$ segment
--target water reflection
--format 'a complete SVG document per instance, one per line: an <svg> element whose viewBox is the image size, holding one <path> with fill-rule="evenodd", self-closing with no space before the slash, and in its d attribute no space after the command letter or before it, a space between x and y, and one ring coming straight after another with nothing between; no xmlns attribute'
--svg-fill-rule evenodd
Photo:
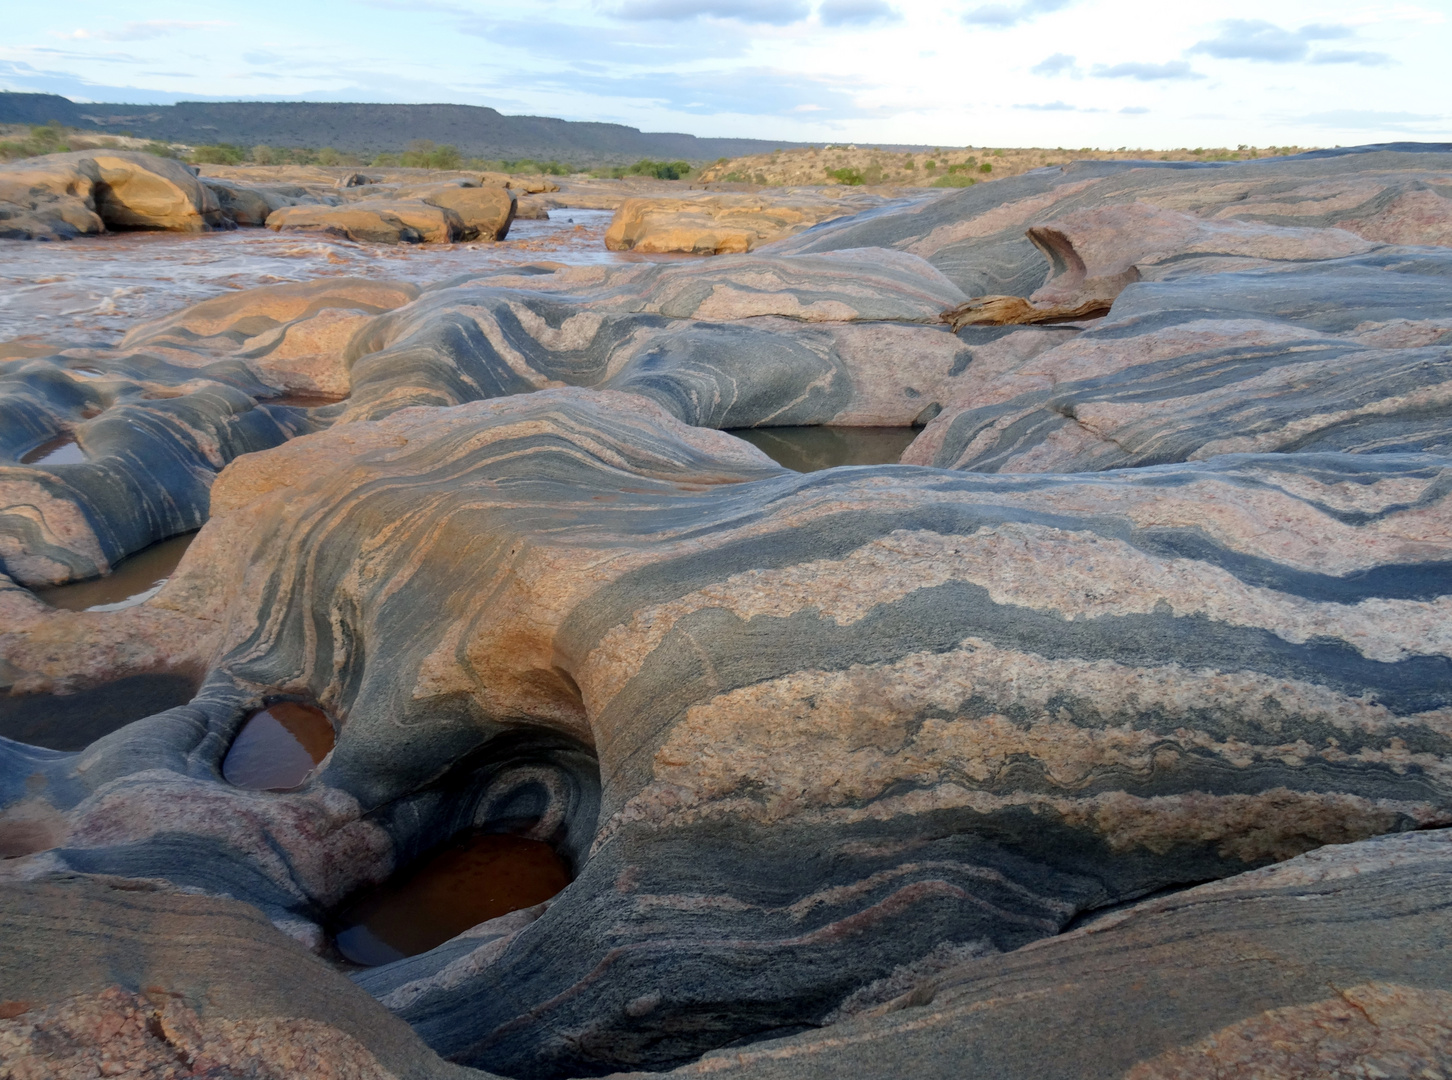
<svg viewBox="0 0 1452 1080"><path fill-rule="evenodd" d="M20 463L26 465L49 466L85 463L87 458L73 435L63 434L40 444L21 456Z"/></svg>
<svg viewBox="0 0 1452 1080"><path fill-rule="evenodd" d="M99 612L120 610L143 603L157 593L169 578L197 534L190 532L157 543L119 562L110 574L69 584L32 589L36 596L52 606L69 610Z"/></svg>
<svg viewBox="0 0 1452 1080"><path fill-rule="evenodd" d="M297 702L282 701L273 703L253 713L244 723L223 761L222 770L224 778L233 785L256 790L287 791L299 787L334 747L333 725L327 714L317 707Z"/></svg>
<svg viewBox="0 0 1452 1080"><path fill-rule="evenodd" d="M896 464L905 450L922 429L911 427L854 427L798 426L730 430L726 432L751 443L785 468L804 473L842 466Z"/></svg>
<svg viewBox="0 0 1452 1080"><path fill-rule="evenodd" d="M569 868L553 848L543 842L512 835L471 831L458 836L397 879L385 883L355 898L342 912L335 940L340 953L355 963L373 966L427 951L474 926L507 913L539 904L561 891L570 882Z"/></svg>

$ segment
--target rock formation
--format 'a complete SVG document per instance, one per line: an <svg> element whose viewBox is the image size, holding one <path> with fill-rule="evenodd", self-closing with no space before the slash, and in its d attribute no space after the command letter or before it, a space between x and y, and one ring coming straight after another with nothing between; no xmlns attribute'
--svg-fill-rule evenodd
<svg viewBox="0 0 1452 1080"><path fill-rule="evenodd" d="M177 162L138 152L91 150L57 154L0 165L0 239L62 239L118 228L159 229L190 232L232 227L211 189L197 180L189 168Z"/></svg>
<svg viewBox="0 0 1452 1080"><path fill-rule="evenodd" d="M780 193L691 195L686 197L629 199L620 206L606 236L606 246L612 250L652 253L683 252L705 255L748 252L822 222L850 216L886 201L880 197L856 193L845 196L836 191L789 189Z"/></svg>
<svg viewBox="0 0 1452 1080"><path fill-rule="evenodd" d="M202 959L155 994L135 978L2 968L0 1043L29 1062L88 1060L87 1032L109 1024L133 1054L235 1062L259 1039L276 1048L257 1073L306 1059L344 1075L401 1075L406 1036L361 998L364 990L447 1061L526 1079L670 1069L772 1076L887 1075L1053 1077L1425 1075L1448 1066L1447 826L1452 826L1452 323L1452 259L1442 229L1449 153L1383 150L1217 167L1086 165L1017 178L819 226L763 251L702 261L480 271L421 286L339 279L224 296L136 330L118 350L62 350L0 361L1 471L0 706L176 682L180 698L71 752L0 740L0 909L28 922L40 957L116 909L115 882L146 890L117 925L146 943L178 912L234 928L247 912L333 961L341 913L368 888L405 876L444 841L481 829L550 844L574 877L563 891L406 958L351 973L353 990L249 916L246 950L219 938L198 943L257 984L256 1005L204 1001ZM716 427L927 423L899 464L792 473ZM266 792L228 782L221 763L254 713L282 702L331 722L334 746L296 789ZM166 586L147 602L113 612L52 609L26 587L77 577L206 519ZM952 313L997 297L1066 322L963 321ZM89 460L50 466L20 460L70 431ZM276 401L282 389L348 391L345 401L311 409ZM415 1076L450 1067L414 1050Z"/></svg>

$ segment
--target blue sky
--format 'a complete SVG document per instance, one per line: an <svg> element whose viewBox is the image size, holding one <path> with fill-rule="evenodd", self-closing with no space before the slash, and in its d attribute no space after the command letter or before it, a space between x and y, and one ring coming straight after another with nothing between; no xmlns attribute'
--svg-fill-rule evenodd
<svg viewBox="0 0 1452 1080"><path fill-rule="evenodd" d="M1132 146L1339 145L1394 139L1452 140L1452 0L1377 3L1360 0L1236 0L1194 5L1145 0L536 0L527 3L474 0L329 0L304 4L257 0L241 7L177 2L26 4L8 0L0 46L0 89L49 91L84 100L151 103L216 98L468 103L519 113L621 122L645 129L801 141L897 142L948 145Z"/></svg>

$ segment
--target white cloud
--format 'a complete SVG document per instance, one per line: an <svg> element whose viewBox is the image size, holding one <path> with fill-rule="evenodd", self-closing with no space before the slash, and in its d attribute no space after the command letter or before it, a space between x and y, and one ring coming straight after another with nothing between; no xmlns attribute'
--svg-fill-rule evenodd
<svg viewBox="0 0 1452 1080"><path fill-rule="evenodd" d="M1275 63L1292 62L1306 59L1312 41L1350 38L1355 33L1348 26L1308 24L1293 32L1263 20L1229 19L1220 23L1220 32L1217 37L1200 41L1190 49L1189 53L1201 53L1220 59L1240 59Z"/></svg>
<svg viewBox="0 0 1452 1080"><path fill-rule="evenodd" d="M1200 79L1206 77L1193 71L1189 63L1184 61L1171 61L1159 64L1138 62L1129 62L1112 65L1096 65L1091 74L1098 78L1131 78L1141 81L1154 81Z"/></svg>
<svg viewBox="0 0 1452 1080"><path fill-rule="evenodd" d="M149 20L125 23L118 29L79 29L69 32L53 32L53 36L71 40L138 41L154 39L185 31L213 29L235 25L229 22L211 20L205 21Z"/></svg>

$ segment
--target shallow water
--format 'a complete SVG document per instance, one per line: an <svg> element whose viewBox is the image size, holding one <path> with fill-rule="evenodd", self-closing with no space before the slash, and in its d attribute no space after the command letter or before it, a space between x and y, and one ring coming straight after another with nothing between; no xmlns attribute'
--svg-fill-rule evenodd
<svg viewBox="0 0 1452 1080"><path fill-rule="evenodd" d="M130 676L72 694L48 694L0 695L0 736L33 745L55 750L76 751L134 721L188 703L196 693L196 680L184 675L157 673Z"/></svg>
<svg viewBox="0 0 1452 1080"><path fill-rule="evenodd" d="M84 463L87 459L73 435L65 434L51 439L35 447L19 458L20 464L31 465L55 465Z"/></svg>
<svg viewBox="0 0 1452 1080"><path fill-rule="evenodd" d="M543 261L578 264L637 260L641 257L607 252L602 241L613 214L609 211L564 209L552 211L552 219L516 221L503 242L436 245L379 245L259 228L200 234L125 232L58 242L0 240L0 341L23 339L71 345L113 346L132 326L227 291L332 276L399 278L420 284L479 269Z"/></svg>
<svg viewBox="0 0 1452 1080"><path fill-rule="evenodd" d="M264 791L288 791L300 786L333 748L335 738L332 722L322 710L302 703L284 701L274 703L253 713L244 723L223 761L222 770L224 778L235 786Z"/></svg>
<svg viewBox="0 0 1452 1080"><path fill-rule="evenodd" d="M906 427L854 427L798 426L730 430L726 433L751 443L785 468L804 473L842 466L896 464L907 447L920 432L922 428Z"/></svg>
<svg viewBox="0 0 1452 1080"><path fill-rule="evenodd" d="M371 967L429 950L481 922L546 901L570 883L567 865L547 843L516 836L472 831L459 836L396 879L361 894L347 905L337 923L343 928L334 936L338 949L350 961Z"/></svg>
<svg viewBox="0 0 1452 1080"><path fill-rule="evenodd" d="M114 611L140 604L158 592L173 572L196 535L190 532L154 544L119 562L111 574L64 585L31 590L41 599L52 606L74 611Z"/></svg>

